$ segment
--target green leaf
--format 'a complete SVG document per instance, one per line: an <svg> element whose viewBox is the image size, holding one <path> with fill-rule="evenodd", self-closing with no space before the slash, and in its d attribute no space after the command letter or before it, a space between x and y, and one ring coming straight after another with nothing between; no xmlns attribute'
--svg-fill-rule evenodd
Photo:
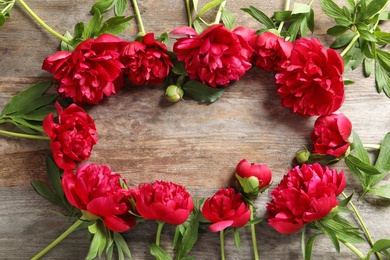
<svg viewBox="0 0 390 260"><path fill-rule="evenodd" d="M300 30L302 24L306 24L305 19L305 15L302 15L297 19L289 26L288 31L290 37L290 41L293 42L294 42L297 37Z"/></svg>
<svg viewBox="0 0 390 260"><path fill-rule="evenodd" d="M370 164L370 159L368 154L360 138L356 132L354 131L352 131L352 136L351 151L352 149L355 153L355 156L365 163Z"/></svg>
<svg viewBox="0 0 390 260"><path fill-rule="evenodd" d="M352 155L348 155L345 159L347 161L352 164L357 168L363 172L369 175L380 175L381 173L379 170L369 164L364 162L358 158Z"/></svg>
<svg viewBox="0 0 390 260"><path fill-rule="evenodd" d="M156 244L152 242L150 243L149 244L151 256L152 255L156 257L156 259L163 260L172 260L171 256L163 249L161 247L156 245Z"/></svg>
<svg viewBox="0 0 390 260"><path fill-rule="evenodd" d="M31 100L36 98L42 95L50 87L51 83L52 82L39 82L14 96L10 99L2 111L1 115L10 115L23 110L25 106L29 104Z"/></svg>
<svg viewBox="0 0 390 260"><path fill-rule="evenodd" d="M197 19L193 21L193 26L195 30L198 34L202 34L201 33L203 30L202 26L200 24L199 20Z"/></svg>
<svg viewBox="0 0 390 260"><path fill-rule="evenodd" d="M330 36L338 37L344 34L349 28L344 26L337 25L332 27L327 30L327 34L332 35Z"/></svg>
<svg viewBox="0 0 390 260"><path fill-rule="evenodd" d="M116 16L123 16L125 11L127 7L127 0L117 0L117 1L114 7L114 11Z"/></svg>
<svg viewBox="0 0 390 260"><path fill-rule="evenodd" d="M224 89L220 88L212 88L201 83L197 81L187 81L182 87L185 93L186 94L190 96L194 99L200 102L209 103L215 102L217 100L223 95L224 91Z"/></svg>
<svg viewBox="0 0 390 260"><path fill-rule="evenodd" d="M322 234L316 234L312 236L311 236L307 242L304 248L304 260L310 260L312 255L312 252L315 240Z"/></svg>
<svg viewBox="0 0 390 260"><path fill-rule="evenodd" d="M276 27L274 23L266 14L252 6L250 6L248 10L248 8L244 8L240 9L242 10L249 14L255 19L265 26L268 29L276 29Z"/></svg>
<svg viewBox="0 0 390 260"><path fill-rule="evenodd" d="M65 199L64 192L62 188L60 172L58 167L55 163L52 157L48 156L46 158L46 170L48 178L49 181L51 186L58 197L65 203Z"/></svg>
<svg viewBox="0 0 390 260"><path fill-rule="evenodd" d="M180 239L176 240L181 242L177 246L175 242L176 252L176 259L182 259L188 254L195 244L198 239L198 235L199 223L201 215L202 214L200 210L196 210L192 211L189 217L186 222L181 225L177 226L176 229L177 233L180 238ZM179 235L182 234L182 236Z"/></svg>
<svg viewBox="0 0 390 260"><path fill-rule="evenodd" d="M93 238L91 242L89 251L87 256L86 259L93 259L97 257L99 257L100 258L106 246L107 240L107 235L105 229L106 229L104 225L101 220L99 220L93 225L88 227L90 227L95 226L95 230L92 231L89 229L91 233L95 231Z"/></svg>
<svg viewBox="0 0 390 260"><path fill-rule="evenodd" d="M307 24L307 26L312 33L314 32L315 21L314 17L314 15L315 17L314 12L312 8L308 14L306 14Z"/></svg>
<svg viewBox="0 0 390 260"><path fill-rule="evenodd" d="M362 20L364 20L368 19L372 17L381 11L387 4L388 6L388 0L374 0L376 1L371 1L367 6L366 10L362 15Z"/></svg>
<svg viewBox="0 0 390 260"><path fill-rule="evenodd" d="M390 76L386 70L387 69L383 68L379 62L375 62L375 81L378 93L381 93L382 91L386 91L385 92L388 97L390 97Z"/></svg>
<svg viewBox="0 0 390 260"><path fill-rule="evenodd" d="M274 12L273 18L277 21L287 21L292 19L291 15L292 11L286 10L282 10L284 11L278 11Z"/></svg>
<svg viewBox="0 0 390 260"><path fill-rule="evenodd" d="M114 239L114 241L117 247L119 253L120 250L125 256L126 256L131 259L132 257L131 252L126 241L124 239L120 233L115 232L113 233Z"/></svg>
<svg viewBox="0 0 390 260"><path fill-rule="evenodd" d="M234 230L234 236L236 247L239 248L237 249L241 251L241 241L240 237L239 230L240 229L236 228Z"/></svg>
<svg viewBox="0 0 390 260"><path fill-rule="evenodd" d="M84 32L83 39L93 38L96 36L98 36L99 32L100 31L102 26L103 16L101 15L99 10L95 9L95 11L94 15L90 21L88 23L85 28Z"/></svg>
<svg viewBox="0 0 390 260"><path fill-rule="evenodd" d="M127 29L130 25L130 23L129 21L135 17L133 16L126 17L124 16L116 16L111 18L110 18L106 21L105 22L103 27L101 28L105 28L99 31L98 35L100 35L104 33L113 34L111 35L116 35L122 32Z"/></svg>
<svg viewBox="0 0 390 260"><path fill-rule="evenodd" d="M231 30L233 30L236 17L235 19L235 17L227 8L223 7L222 12L222 16L221 16L223 24L225 25L225 27Z"/></svg>
<svg viewBox="0 0 390 260"><path fill-rule="evenodd" d="M388 132L385 136L381 144L380 150L376 161L375 163L375 167L380 171L383 173L386 173L390 171L390 132Z"/></svg>
<svg viewBox="0 0 390 260"><path fill-rule="evenodd" d="M51 113L56 114L56 109L54 105L48 105L43 107L42 107L35 110L31 112L24 115L23 114L23 118L27 120L38 121L43 121L46 116Z"/></svg>
<svg viewBox="0 0 390 260"><path fill-rule="evenodd" d="M380 45L385 45L390 43L390 33L386 32L379 31L375 31L374 34L374 35L377 40L377 44Z"/></svg>
<svg viewBox="0 0 390 260"><path fill-rule="evenodd" d="M293 6L292 10L292 14L304 14L309 13L311 9L309 5L301 3L294 3Z"/></svg>
<svg viewBox="0 0 390 260"><path fill-rule="evenodd" d="M346 17L345 15L345 11L341 8L334 2L331 0L321 0L320 3L323 10L327 15L335 19L338 24L344 26L348 26L353 22L349 19L351 19L351 17Z"/></svg>
<svg viewBox="0 0 390 260"><path fill-rule="evenodd" d="M384 184L386 185L376 186L369 189L369 193L385 198L390 199L390 184Z"/></svg>
<svg viewBox="0 0 390 260"><path fill-rule="evenodd" d="M42 123L38 121L32 121L26 120L23 118L19 116L11 116L13 122L16 123L16 126L23 125L21 126L27 127L35 131L42 132L43 132ZM24 131L21 127L20 129L23 131Z"/></svg>
<svg viewBox="0 0 390 260"><path fill-rule="evenodd" d="M34 188L38 194L39 194L44 198L53 204L58 206L62 206L62 202L60 198L45 184L42 182L34 180L32 180L31 183Z"/></svg>
<svg viewBox="0 0 390 260"><path fill-rule="evenodd" d="M354 32L351 32L344 34L338 38L332 43L330 47L334 49L340 48L345 46L348 45L355 36L356 34Z"/></svg>
<svg viewBox="0 0 390 260"><path fill-rule="evenodd" d="M198 15L198 17L202 16L204 13L221 4L224 0L213 0L209 2L204 6L202 8L199 12Z"/></svg>
<svg viewBox="0 0 390 260"><path fill-rule="evenodd" d="M116 0L100 0L94 4L91 9L90 12L92 15L95 15L97 9L100 13L101 14L103 14L110 10L115 4L116 2Z"/></svg>
<svg viewBox="0 0 390 260"><path fill-rule="evenodd" d="M377 60L384 69L388 72L390 71L390 53L386 51L379 49L377 49Z"/></svg>
<svg viewBox="0 0 390 260"><path fill-rule="evenodd" d="M374 35L368 30L360 29L358 30L361 38L368 41L373 42L377 42L377 41Z"/></svg>
<svg viewBox="0 0 390 260"><path fill-rule="evenodd" d="M368 252L367 257L367 259L370 259L370 255L376 252L386 252L384 251L390 248L390 239L378 239L380 240L376 241L372 247L372 249Z"/></svg>
<svg viewBox="0 0 390 260"><path fill-rule="evenodd" d="M373 64L373 60L368 58L365 58L364 61L363 65L364 71L365 78L366 77L370 77L370 76L372 72Z"/></svg>

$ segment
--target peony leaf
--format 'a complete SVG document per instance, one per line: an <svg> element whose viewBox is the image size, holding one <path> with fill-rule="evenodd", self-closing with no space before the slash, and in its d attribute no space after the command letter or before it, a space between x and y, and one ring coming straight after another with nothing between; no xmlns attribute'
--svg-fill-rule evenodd
<svg viewBox="0 0 390 260"><path fill-rule="evenodd" d="M0 115L10 115L23 110L24 109L26 105L28 105L31 100L32 99L37 98L45 93L50 86L52 82L39 82L14 96L10 99L2 111Z"/></svg>
<svg viewBox="0 0 390 260"><path fill-rule="evenodd" d="M217 100L223 95L224 91L224 89L220 88L212 88L205 85L197 81L187 81L182 87L185 93L186 94L190 96L194 99L200 102L209 103L215 102Z"/></svg>
<svg viewBox="0 0 390 260"><path fill-rule="evenodd" d="M222 22L224 23L225 27L231 30L233 30L236 17L235 19L235 17L227 8L223 7L222 10Z"/></svg>
<svg viewBox="0 0 390 260"><path fill-rule="evenodd" d="M34 180L32 180L31 183L34 188L38 194L39 194L47 200L53 204L58 206L62 207L62 202L60 198L45 184L42 182Z"/></svg>
<svg viewBox="0 0 390 260"><path fill-rule="evenodd" d="M387 250L388 249L390 249L390 239L380 239L374 243L371 250L369 251L367 255L367 259L370 259L370 255L376 252L382 252L389 258L390 256Z"/></svg>
<svg viewBox="0 0 390 260"><path fill-rule="evenodd" d="M310 237L308 241L306 243L303 249L304 256L304 260L310 260L312 255L312 251L313 249L314 243L317 237L318 237L323 234L320 233L318 234L316 234ZM304 241L302 241L303 243L304 245Z"/></svg>
<svg viewBox="0 0 390 260"><path fill-rule="evenodd" d="M202 7L198 14L198 17L202 16L204 13L221 4L224 0L213 0L209 2L204 6Z"/></svg>
<svg viewBox="0 0 390 260"><path fill-rule="evenodd" d="M117 0L115 5L114 7L114 11L116 16L123 16L124 13L127 7L127 0Z"/></svg>
<svg viewBox="0 0 390 260"><path fill-rule="evenodd" d="M380 171L384 173L387 173L390 169L390 132L388 132L385 136L381 144L380 150L378 156L378 157L375 163L375 167Z"/></svg>
<svg viewBox="0 0 390 260"><path fill-rule="evenodd" d="M351 150L355 152L355 156L361 160L362 161L368 164L370 163L370 159L368 154L363 145L360 138L355 131L352 131L352 137Z"/></svg>
<svg viewBox="0 0 390 260"><path fill-rule="evenodd" d="M67 203L66 205L67 200L65 198L64 192L62 188L60 172L58 167L51 156L46 156L46 170L48 178L49 181L51 186L56 194L58 198L60 198L63 203L62 207L67 208Z"/></svg>
<svg viewBox="0 0 390 260"><path fill-rule="evenodd" d="M383 90L387 96L390 97L390 73L387 72L385 68L383 68L379 62L375 62L375 81L378 93L381 93Z"/></svg>
<svg viewBox="0 0 390 260"><path fill-rule="evenodd" d="M176 259L183 259L191 250L195 244L198 239L198 233L200 218L202 214L200 210L193 210L190 215L186 222L176 227L176 235L177 233L176 243L174 243L176 250Z"/></svg>
<svg viewBox="0 0 390 260"><path fill-rule="evenodd" d="M366 9L365 12L361 13L361 20L365 20L370 18L377 14L389 4L388 1L389 0L374 0L376 1L372 1L368 4Z"/></svg>
<svg viewBox="0 0 390 260"><path fill-rule="evenodd" d="M292 10L292 14L304 14L309 13L311 9L309 5L301 3L294 3L293 6Z"/></svg>
<svg viewBox="0 0 390 260"><path fill-rule="evenodd" d="M363 69L364 67L364 73L365 77L370 77L371 73L372 73L373 61L373 60L368 58L364 58Z"/></svg>
<svg viewBox="0 0 390 260"><path fill-rule="evenodd" d="M89 251L87 257L84 259L88 260L91 260L97 257L99 257L100 258L106 246L107 240L106 228L101 220L99 220L93 225L97 229L93 230L96 231L91 242Z"/></svg>
<svg viewBox="0 0 390 260"><path fill-rule="evenodd" d="M126 242L120 233L114 232L113 235L114 242L117 248L119 254L120 251L123 256L127 256L130 259L132 259L131 251L130 250L127 243Z"/></svg>
<svg viewBox="0 0 390 260"><path fill-rule="evenodd" d="M153 242L149 243L149 244L151 256L152 255L156 257L156 259L163 260L172 260L171 256L163 249L159 246L158 246L154 243Z"/></svg>
<svg viewBox="0 0 390 260"><path fill-rule="evenodd" d="M98 9L95 9L94 15L90 21L87 24L84 30L83 39L85 40L89 38L93 38L96 36L98 36L98 34L101 29L102 25L103 17Z"/></svg>
<svg viewBox="0 0 390 260"><path fill-rule="evenodd" d="M292 11L286 10L282 10L284 11L278 11L274 12L273 18L277 21L287 21L292 19L291 15Z"/></svg>
<svg viewBox="0 0 390 260"><path fill-rule="evenodd" d="M354 38L356 34L354 32L351 32L344 34L338 38L332 43L330 47L335 49L343 47L349 44L353 38Z"/></svg>
<svg viewBox="0 0 390 260"><path fill-rule="evenodd" d="M101 14L103 14L107 12L116 4L117 0L100 0L94 4L91 9L90 12L92 15L95 15L97 9Z"/></svg>
<svg viewBox="0 0 390 260"><path fill-rule="evenodd" d="M122 32L130 26L130 22L129 21L135 17L133 16L127 16L129 17L121 16L116 16L111 18L110 18L106 21L105 22L103 26L99 32L98 35L100 35L104 33L113 34L111 35L116 35Z"/></svg>
<svg viewBox="0 0 390 260"><path fill-rule="evenodd" d="M352 164L357 168L366 174L371 175L381 175L381 173L378 169L373 166L369 164L364 162L355 156L351 155L349 155L344 159L349 162L348 163L348 164Z"/></svg>
<svg viewBox="0 0 390 260"><path fill-rule="evenodd" d="M255 19L262 24L268 29L276 29L276 27L274 23L271 18L269 18L266 14L252 6L248 7L250 8L241 8L243 9L240 9L249 14Z"/></svg>
<svg viewBox="0 0 390 260"><path fill-rule="evenodd" d="M241 251L241 241L240 237L239 230L238 228L234 228L234 236L236 247L239 248L237 249Z"/></svg>
<svg viewBox="0 0 390 260"><path fill-rule="evenodd" d="M327 15L335 19L338 24L344 26L348 26L352 24L351 18L349 14L349 16L346 16L345 10L344 10L337 5L334 1L330 0L321 0L320 3L323 10Z"/></svg>
<svg viewBox="0 0 390 260"><path fill-rule="evenodd" d="M376 186L369 189L369 193L385 198L390 199L390 184L386 184L381 186Z"/></svg>
<svg viewBox="0 0 390 260"><path fill-rule="evenodd" d="M338 37L344 34L349 28L344 26L337 25L332 27L327 30L327 34L335 37Z"/></svg>

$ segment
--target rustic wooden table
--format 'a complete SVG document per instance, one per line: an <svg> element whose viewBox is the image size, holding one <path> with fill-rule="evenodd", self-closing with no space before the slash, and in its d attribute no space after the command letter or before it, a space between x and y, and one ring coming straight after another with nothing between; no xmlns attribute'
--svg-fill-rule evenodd
<svg viewBox="0 0 390 260"><path fill-rule="evenodd" d="M100 138L88 162L108 165L127 179L129 186L134 187L140 183L158 180L172 181L186 186L195 199L213 195L220 187L228 185L237 163L244 157L250 162L267 163L273 172L273 188L291 167L295 152L310 144L310 136L315 118L306 118L291 114L289 110L281 107L276 91L272 74L253 67L242 79L228 87L223 97L211 105L200 104L194 101L188 101L171 104L164 100L162 88L126 86L117 95L104 100L102 104L91 109L90 114L96 123ZM57 209L37 194L30 184L31 180L46 180L45 159L50 150L48 141L25 140L0 136L0 259L26 259L33 256L69 227L67 220L49 212ZM58 49L59 40L42 29L17 3L4 27L0 29L0 110L13 95L42 80L50 80L52 76L41 69L42 60ZM383 94L377 94L372 78L367 79L362 76L361 69L347 73L346 77L355 80L356 84L346 87L346 100L340 110L352 121L353 127L365 143L379 143L390 128L390 100ZM42 19L59 32L72 31L75 22L90 20L89 10L95 0L45 1L31 0L27 2ZM184 1L146 0L139 3L146 30L160 34L186 24ZM301 259L300 234L286 235L279 234L264 221L256 226L260 255L261 259ZM368 196L362 201L357 203L360 212L375 239L390 237L390 202ZM124 235L135 259L153 259L148 252L148 242L153 241L157 225L153 221L139 224ZM90 245L85 231L73 233L43 258L48 259L84 259ZM236 25L243 25L255 29L259 28L259 23L239 9L253 5L268 14L284 8L284 1L228 0L227 7L237 16ZM201 235L191 254L197 259L219 259L219 235L208 232ZM232 234L226 236L227 259L253 259L249 227L241 230L242 251L237 251ZM315 243L313 259L353 259L357 258L343 245L339 256L327 238L323 236ZM319 37L325 46L329 46L333 39L326 36L326 30L334 22L321 11L318 0L313 2L316 18L315 32L309 37ZM339 170L346 169L348 182L345 193L360 192L359 184L352 177L343 163L338 163L334 167ZM169 250L173 236L174 227L165 226L162 237L162 247ZM265 206L271 189L256 200L255 204L259 209L259 216L265 213ZM131 41L137 32L137 25L134 20L131 27L119 36ZM363 251L367 250L366 245L360 245ZM133 10L129 8L126 14L132 14Z"/></svg>

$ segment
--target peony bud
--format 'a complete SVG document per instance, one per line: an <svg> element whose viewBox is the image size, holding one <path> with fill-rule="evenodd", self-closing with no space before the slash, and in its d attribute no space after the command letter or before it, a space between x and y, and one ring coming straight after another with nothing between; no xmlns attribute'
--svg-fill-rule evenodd
<svg viewBox="0 0 390 260"><path fill-rule="evenodd" d="M305 150L301 150L296 153L296 159L300 165L301 164L306 163L309 159L311 154L306 148Z"/></svg>
<svg viewBox="0 0 390 260"><path fill-rule="evenodd" d="M178 86L174 85L169 85L171 86L168 86L165 93L165 97L167 101L172 102L176 102L182 99L184 92L182 88Z"/></svg>

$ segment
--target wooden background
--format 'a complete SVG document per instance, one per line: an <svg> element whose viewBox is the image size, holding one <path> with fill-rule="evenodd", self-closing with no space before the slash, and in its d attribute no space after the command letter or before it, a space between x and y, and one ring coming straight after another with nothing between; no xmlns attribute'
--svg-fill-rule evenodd
<svg viewBox="0 0 390 260"><path fill-rule="evenodd" d="M310 145L310 136L315 118L306 118L291 114L289 110L280 106L272 74L253 67L241 80L232 84L220 100L210 105L189 101L172 104L164 100L162 88L125 86L118 95L105 99L102 104L91 109L90 114L97 124L99 139L88 162L108 165L127 179L129 186L134 187L140 183L158 180L172 181L186 186L192 195L197 198L212 196L220 187L228 185L237 163L243 158L256 163L267 163L273 172L274 188L291 167L295 152L301 149L303 145ZM49 212L56 209L37 194L30 184L31 180L46 180L45 169L45 157L50 151L48 141L25 140L0 136L0 259L28 259L41 250L70 226L67 220ZM0 30L0 110L13 95L42 80L50 80L52 76L41 69L42 61L58 49L59 40L44 30L16 3L10 18ZM346 100L340 110L352 121L353 127L365 143L379 143L390 128L390 100L383 94L377 94L373 82L374 78L364 79L360 68L355 71L346 73L346 77L355 80L357 84L346 87ZM32 0L27 2L42 19L59 32L72 31L75 22L90 20L88 12L94 0L40 0ZM160 0L144 0L139 3L146 30L159 34L187 24L184 1ZM300 234L282 235L273 230L265 221L256 226L260 255L261 259L301 259ZM390 202L369 196L357 203L358 209L375 239L390 237ZM88 252L89 244L85 230L72 234L46 255L44 259L83 259ZM139 225L125 234L134 259L154 259L148 253L148 242L155 240L156 222L147 222ZM284 8L284 1L230 0L226 5L237 17L236 24L258 29L260 24L239 9L253 5L268 14ZM219 235L209 232L201 235L191 254L197 259L219 259ZM242 251L237 251L232 234L228 234L226 240L227 259L253 259L249 228L243 228L241 232ZM357 258L343 245L339 256L336 252L326 236L316 240L313 259L353 259ZM318 37L327 47L333 40L325 35L326 29L333 25L333 20L323 15L318 1L313 2L316 17L315 33L309 37ZM334 168L347 171L347 193L360 192L360 188L343 163L338 163ZM162 246L170 251L174 228L166 224L162 237ZM255 201L260 215L265 214L265 206L269 198L269 190ZM134 20L130 29L120 35L123 39L132 40L137 32L137 25ZM358 246L363 252L367 252L367 246L363 244ZM133 14L133 10L129 7L127 14ZM4 129L13 129L7 126L0 126ZM200 7L206 2L200 0Z"/></svg>

